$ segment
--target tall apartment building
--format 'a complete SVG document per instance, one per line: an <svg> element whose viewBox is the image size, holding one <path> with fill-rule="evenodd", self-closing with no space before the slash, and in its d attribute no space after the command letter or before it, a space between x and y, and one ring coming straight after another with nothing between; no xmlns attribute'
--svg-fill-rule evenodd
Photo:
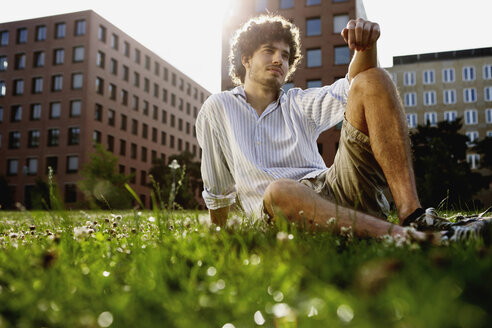
<svg viewBox="0 0 492 328"><path fill-rule="evenodd" d="M284 85L284 90L294 87L306 88L327 85L346 75L352 54L340 34L349 20L359 17L365 18L366 14L361 0L232 0L230 13L224 21L222 39L222 89L226 90L235 87L228 75L229 69L228 58L230 47L230 40L234 31L250 18L266 12L277 13L285 17L300 28L303 59L291 81ZM318 148L327 165L332 165L341 131L337 127L329 130L321 134L318 140Z"/></svg>
<svg viewBox="0 0 492 328"><path fill-rule="evenodd" d="M473 49L393 57L393 67L386 68L392 75L404 102L408 124L411 129L420 124L424 124L428 122L433 125L442 120L452 121L459 117L463 118L463 132L469 137L470 146L477 140L492 135L492 48ZM467 155L467 160L473 169L478 168L479 156L470 149Z"/></svg>
<svg viewBox="0 0 492 328"><path fill-rule="evenodd" d="M76 182L81 178L79 171L88 160L96 142L118 156L119 172L134 175L131 185L146 204L150 204L147 173L154 160L185 151L193 153L198 160L199 148L194 130L194 121L203 102L209 96L209 92L96 13L90 10L79 12L0 24L0 175L6 175L15 200L29 205L30 194L37 176L46 177L48 166L54 167L62 196L67 204L82 201L82 194L76 189Z"/></svg>

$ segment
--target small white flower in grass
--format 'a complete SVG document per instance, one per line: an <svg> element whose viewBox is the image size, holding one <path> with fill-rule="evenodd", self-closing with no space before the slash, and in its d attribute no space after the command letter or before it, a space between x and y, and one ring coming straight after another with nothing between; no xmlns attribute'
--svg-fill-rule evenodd
<svg viewBox="0 0 492 328"><path fill-rule="evenodd" d="M354 315L353 309L349 306L345 304L341 304L337 309L337 314L340 320L347 323L351 321L353 319Z"/></svg>
<svg viewBox="0 0 492 328"><path fill-rule="evenodd" d="M293 311L292 310L289 306L288 304L284 303L277 303L279 304L275 304L272 309L275 316L275 317L280 318L289 316Z"/></svg>
<svg viewBox="0 0 492 328"><path fill-rule="evenodd" d="M99 326L104 328L105 327L109 327L113 322L113 316L110 312L106 311L104 312L102 312L98 317L97 321Z"/></svg>
<svg viewBox="0 0 492 328"><path fill-rule="evenodd" d="M318 310L313 306L311 306L308 314L308 317L312 317L318 315Z"/></svg>
<svg viewBox="0 0 492 328"><path fill-rule="evenodd" d="M110 274L111 273L107 271L103 271L102 275L105 277L108 277Z"/></svg>
<svg viewBox="0 0 492 328"><path fill-rule="evenodd" d="M327 222L326 222L328 226L333 225L337 224L336 223L336 221L335 217L331 217L328 221L327 219Z"/></svg>
<svg viewBox="0 0 492 328"><path fill-rule="evenodd" d="M300 215L298 216L303 216L304 214L303 210L300 210L298 214Z"/></svg>
<svg viewBox="0 0 492 328"><path fill-rule="evenodd" d="M273 299L277 302L281 302L284 298L284 296L282 292L280 291L275 291L273 294Z"/></svg>
<svg viewBox="0 0 492 328"><path fill-rule="evenodd" d="M223 325L222 328L235 328L235 326L234 325L230 323L227 323Z"/></svg>
<svg viewBox="0 0 492 328"><path fill-rule="evenodd" d="M288 237L289 240L293 240L294 238L295 237L291 234L289 234Z"/></svg>
<svg viewBox="0 0 492 328"><path fill-rule="evenodd" d="M216 268L212 266L208 268L207 271L207 275L210 276L215 276L217 272Z"/></svg>
<svg viewBox="0 0 492 328"><path fill-rule="evenodd" d="M258 255L254 254L253 253L250 257L250 262L251 264L256 266L256 265L260 264L261 260L261 259Z"/></svg>
<svg viewBox="0 0 492 328"><path fill-rule="evenodd" d="M142 212L140 211L136 213L138 214L136 215L141 216L142 214Z"/></svg>
<svg viewBox="0 0 492 328"><path fill-rule="evenodd" d="M256 311L254 315L254 320L257 325L263 325L265 322L265 320L261 312L262 311Z"/></svg>
<svg viewBox="0 0 492 328"><path fill-rule="evenodd" d="M148 219L149 222L153 223L157 220L152 216L150 216Z"/></svg>
<svg viewBox="0 0 492 328"><path fill-rule="evenodd" d="M283 231L279 231L276 236L277 240L282 241L283 241L287 240L288 236L288 234L287 233Z"/></svg>

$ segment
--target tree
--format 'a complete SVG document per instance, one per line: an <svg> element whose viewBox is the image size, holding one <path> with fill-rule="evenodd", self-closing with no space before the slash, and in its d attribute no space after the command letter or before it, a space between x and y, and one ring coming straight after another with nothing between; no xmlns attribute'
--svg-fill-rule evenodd
<svg viewBox="0 0 492 328"><path fill-rule="evenodd" d="M475 149L478 153L482 155L481 158L481 167L484 168L492 169L492 137L485 137L485 138L477 142Z"/></svg>
<svg viewBox="0 0 492 328"><path fill-rule="evenodd" d="M105 150L102 145L96 143L95 152L90 154L90 161L81 168L81 175L84 179L78 182L78 186L84 193L86 198L90 205L105 208L110 208L117 209L130 208L132 205L132 200L130 195L124 186L132 177L117 172L117 166L118 158L110 152Z"/></svg>
<svg viewBox="0 0 492 328"><path fill-rule="evenodd" d="M159 185L160 192L160 196L164 204L167 204L171 191L173 179L172 171L169 167L169 163L176 159L180 166L175 173L175 180L177 191L174 202L187 209L197 208L199 205L195 196L201 189L202 183L201 179L200 164L198 161L193 161L193 155L189 152L185 152L181 154L169 156L167 164L163 159L159 159L153 163L149 173L153 176L154 181ZM149 188L154 188L153 183L148 184Z"/></svg>
<svg viewBox="0 0 492 328"><path fill-rule="evenodd" d="M423 206L427 207L431 206L435 207L442 203L448 208L461 208L465 206L476 207L471 205L473 195L487 184L479 173L472 172L466 160L466 154L468 137L458 132L462 126L461 117L453 122L441 121L435 127L428 125L419 125L416 131L411 136L414 158L414 167L418 192Z"/></svg>
<svg viewBox="0 0 492 328"><path fill-rule="evenodd" d="M8 181L6 177L2 175L1 177L0 175L0 209L13 209L15 208L14 204L14 200L12 190L8 183Z"/></svg>

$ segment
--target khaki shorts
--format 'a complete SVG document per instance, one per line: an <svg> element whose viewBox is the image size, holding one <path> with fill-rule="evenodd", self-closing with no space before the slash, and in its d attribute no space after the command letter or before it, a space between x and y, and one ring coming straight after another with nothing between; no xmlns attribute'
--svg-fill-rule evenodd
<svg viewBox="0 0 492 328"><path fill-rule="evenodd" d="M316 178L300 180L300 182L306 185L325 198L339 205L361 211L377 217L382 217L386 218L389 212L389 203L385 195L388 191L387 183L381 168L375 159L370 146L369 137L352 126L348 121L344 120L341 131L339 146L332 166Z"/></svg>

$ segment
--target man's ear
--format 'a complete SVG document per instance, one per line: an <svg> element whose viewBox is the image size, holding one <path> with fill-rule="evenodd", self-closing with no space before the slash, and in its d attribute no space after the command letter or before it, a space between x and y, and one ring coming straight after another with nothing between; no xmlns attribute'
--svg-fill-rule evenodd
<svg viewBox="0 0 492 328"><path fill-rule="evenodd" d="M246 68L244 69L250 69L250 58L252 57L248 56L242 56L241 61L242 61L242 65Z"/></svg>

